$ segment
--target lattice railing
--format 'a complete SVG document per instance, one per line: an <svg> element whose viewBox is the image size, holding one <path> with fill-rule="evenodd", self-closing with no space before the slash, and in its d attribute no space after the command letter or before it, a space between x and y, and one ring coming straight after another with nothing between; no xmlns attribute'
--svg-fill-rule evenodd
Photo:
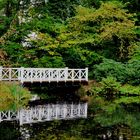
<svg viewBox="0 0 140 140"><path fill-rule="evenodd" d="M21 109L21 110L17 112L9 111L4 111L0 112L0 122L6 120L19 120L20 124L20 125L25 124L41 122L55 120L67 119L82 118L86 118L87 116L87 103L81 103L77 104L56 104L40 105L33 108L25 109Z"/></svg>
<svg viewBox="0 0 140 140"><path fill-rule="evenodd" d="M14 111L1 111L0 114L0 122L5 120L8 121L13 120L17 120L18 118L18 112Z"/></svg>
<svg viewBox="0 0 140 140"><path fill-rule="evenodd" d="M19 81L23 83L24 82L55 82L66 81L64 82L71 81L88 81L88 68L82 69L77 69L59 68L22 68L24 67L18 68L6 68L0 67L0 81Z"/></svg>
<svg viewBox="0 0 140 140"><path fill-rule="evenodd" d="M20 78L20 68L4 68L0 67L0 80L11 81L15 80L19 80Z"/></svg>

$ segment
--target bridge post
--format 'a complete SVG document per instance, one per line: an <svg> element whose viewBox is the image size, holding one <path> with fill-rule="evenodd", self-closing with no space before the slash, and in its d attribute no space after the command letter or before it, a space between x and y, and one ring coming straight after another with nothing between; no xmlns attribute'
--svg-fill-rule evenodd
<svg viewBox="0 0 140 140"><path fill-rule="evenodd" d="M68 77L68 67L66 67L65 70L65 83L67 81Z"/></svg>
<svg viewBox="0 0 140 140"><path fill-rule="evenodd" d="M42 77L43 69L40 69L39 71L39 75L40 83L42 83Z"/></svg>
<svg viewBox="0 0 140 140"><path fill-rule="evenodd" d="M83 71L79 70L79 79L81 83L82 72Z"/></svg>
<svg viewBox="0 0 140 140"><path fill-rule="evenodd" d="M74 69L70 70L72 71L72 83L74 80Z"/></svg>
<svg viewBox="0 0 140 140"><path fill-rule="evenodd" d="M86 67L86 72L85 70L86 74L86 81L88 81L88 67Z"/></svg>
<svg viewBox="0 0 140 140"><path fill-rule="evenodd" d="M59 68L56 72L57 76L56 75L57 79L57 83L58 83L60 78L59 77Z"/></svg>
<svg viewBox="0 0 140 140"><path fill-rule="evenodd" d="M9 79L11 82L12 78L12 68L9 68Z"/></svg>
<svg viewBox="0 0 140 140"><path fill-rule="evenodd" d="M48 69L48 71L49 83L51 82L51 77L52 73L51 75L51 69Z"/></svg>
<svg viewBox="0 0 140 140"><path fill-rule="evenodd" d="M21 67L20 70L20 80L23 85L23 80L24 76L23 78L24 72L24 67Z"/></svg>
<svg viewBox="0 0 140 140"><path fill-rule="evenodd" d="M31 83L33 83L33 69L31 69Z"/></svg>
<svg viewBox="0 0 140 140"><path fill-rule="evenodd" d="M2 81L2 66L0 66L0 81Z"/></svg>
<svg viewBox="0 0 140 140"><path fill-rule="evenodd" d="M18 81L20 81L21 77L21 69L19 68L17 68L18 73L17 77L18 75Z"/></svg>
<svg viewBox="0 0 140 140"><path fill-rule="evenodd" d="M11 119L10 112L9 110L7 115L9 115L7 117L9 121Z"/></svg>

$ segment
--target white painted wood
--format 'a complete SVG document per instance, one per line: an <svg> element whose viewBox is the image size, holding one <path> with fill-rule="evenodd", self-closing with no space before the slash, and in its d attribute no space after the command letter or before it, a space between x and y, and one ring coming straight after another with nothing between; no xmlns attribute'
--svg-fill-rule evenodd
<svg viewBox="0 0 140 140"><path fill-rule="evenodd" d="M64 72L65 74L64 79L65 77L65 83L67 81L68 77L68 67L66 67Z"/></svg>
<svg viewBox="0 0 140 140"><path fill-rule="evenodd" d="M88 81L88 68L85 69L86 76L84 77L86 77L86 81Z"/></svg>
<svg viewBox="0 0 140 140"><path fill-rule="evenodd" d="M38 106L26 109L22 109L16 112L12 111L1 111L0 114L0 122L2 121L6 121L19 120L20 125L32 123L42 122L47 121L55 120L67 119L82 118L86 118L87 116L87 103L80 103L78 104L54 104L42 105L38 105ZM81 112L82 110L82 114Z"/></svg>
<svg viewBox="0 0 140 140"><path fill-rule="evenodd" d="M23 80L24 68L22 66L20 69L20 75L18 75L21 83L23 83L24 79Z"/></svg>
<svg viewBox="0 0 140 140"><path fill-rule="evenodd" d="M11 70L13 69L9 68L9 81L13 80L12 79L11 75L12 77L11 73Z"/></svg>
<svg viewBox="0 0 140 140"><path fill-rule="evenodd" d="M11 117L10 112L9 110L8 112L8 119L9 121Z"/></svg>
<svg viewBox="0 0 140 140"><path fill-rule="evenodd" d="M20 81L21 83L28 82L32 82L30 83L37 82L59 82L63 81L66 82L71 81L69 82L80 81L88 81L88 68L82 69L68 69L67 67L65 68L23 68L25 67L17 68L6 68L0 67L0 81Z"/></svg>

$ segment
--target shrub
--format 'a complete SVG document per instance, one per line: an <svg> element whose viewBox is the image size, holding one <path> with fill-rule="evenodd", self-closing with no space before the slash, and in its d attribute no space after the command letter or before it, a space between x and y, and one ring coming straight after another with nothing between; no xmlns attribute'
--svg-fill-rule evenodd
<svg viewBox="0 0 140 140"><path fill-rule="evenodd" d="M30 93L27 89L23 88L17 84L13 83L8 83L0 82L0 110L12 109L16 109L21 107L25 105L25 103L26 105L28 101L31 96L30 97Z"/></svg>

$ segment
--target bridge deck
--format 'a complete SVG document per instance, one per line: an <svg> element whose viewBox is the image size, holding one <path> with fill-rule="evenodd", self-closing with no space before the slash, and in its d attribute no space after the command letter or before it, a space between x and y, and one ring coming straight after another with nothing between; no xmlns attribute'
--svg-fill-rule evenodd
<svg viewBox="0 0 140 140"><path fill-rule="evenodd" d="M18 68L6 68L0 67L0 81L20 81L21 83L28 82L61 82L66 82L71 81L69 82L80 81L78 82L84 81L88 81L88 68L82 69L70 69L66 67L67 68L22 68L24 67Z"/></svg>

